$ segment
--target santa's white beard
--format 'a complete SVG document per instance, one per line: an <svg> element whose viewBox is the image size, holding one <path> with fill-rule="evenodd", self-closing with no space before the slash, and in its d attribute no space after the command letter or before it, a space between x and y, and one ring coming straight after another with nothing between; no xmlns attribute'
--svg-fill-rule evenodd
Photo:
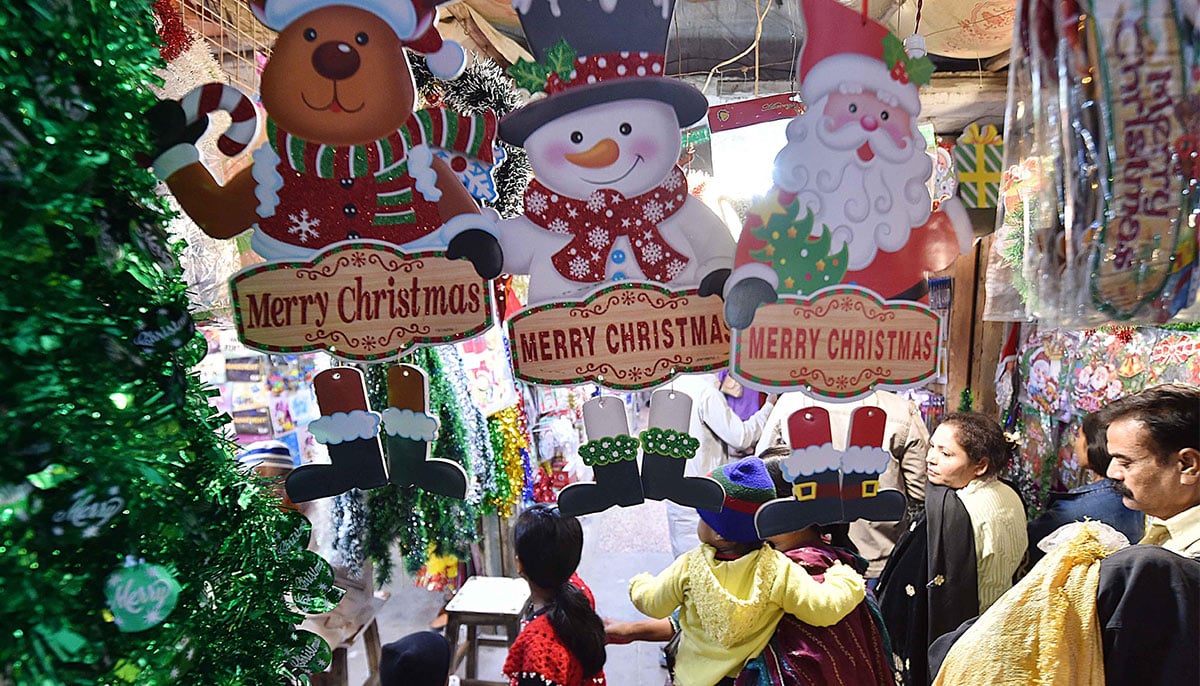
<svg viewBox="0 0 1200 686"><path fill-rule="evenodd" d="M829 132L822 114L826 99L822 98L810 109L810 113L796 117L787 127L787 144L776 158L774 179L778 188L798 194L803 217L805 207L813 210L815 218L814 235L823 224L833 233L831 251L839 251L844 243L849 245L849 270L862 270L873 261L877 251L894 252L906 245L912 228L923 225L931 213L931 200L926 183L932 172L932 162L924 152L924 139L914 124L906 147L900 148L882 128L869 133L853 123L835 132ZM867 141L876 157L863 163L856 151Z"/></svg>

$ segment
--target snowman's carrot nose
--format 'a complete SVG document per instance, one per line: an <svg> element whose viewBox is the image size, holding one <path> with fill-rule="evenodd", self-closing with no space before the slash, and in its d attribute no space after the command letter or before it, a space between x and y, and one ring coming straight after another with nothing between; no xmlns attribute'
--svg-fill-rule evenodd
<svg viewBox="0 0 1200 686"><path fill-rule="evenodd" d="M620 150L616 142L609 138L605 138L588 150L577 153L567 153L564 158L576 165L591 168L599 168L608 166L614 163L618 158Z"/></svg>

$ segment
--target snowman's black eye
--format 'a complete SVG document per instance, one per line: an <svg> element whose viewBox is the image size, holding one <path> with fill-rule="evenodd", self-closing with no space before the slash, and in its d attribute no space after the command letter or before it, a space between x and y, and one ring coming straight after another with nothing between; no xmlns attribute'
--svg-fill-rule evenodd
<svg viewBox="0 0 1200 686"><path fill-rule="evenodd" d="M632 131L632 126L628 123L622 123L619 128L620 133L623 135L629 135Z"/></svg>
<svg viewBox="0 0 1200 686"><path fill-rule="evenodd" d="M889 112L885 110L881 112L880 117L881 120L886 121L890 118Z"/></svg>
<svg viewBox="0 0 1200 686"><path fill-rule="evenodd" d="M856 113L858 109L857 105L853 103L851 103L848 108L850 113Z"/></svg>
<svg viewBox="0 0 1200 686"><path fill-rule="evenodd" d="M583 135L580 131L575 131L571 133L570 138L573 143L578 144L583 142Z"/></svg>

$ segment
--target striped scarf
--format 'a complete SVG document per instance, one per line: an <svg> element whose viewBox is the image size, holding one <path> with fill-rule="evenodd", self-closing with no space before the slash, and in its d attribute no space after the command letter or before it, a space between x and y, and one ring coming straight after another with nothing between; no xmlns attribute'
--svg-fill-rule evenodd
<svg viewBox="0 0 1200 686"><path fill-rule="evenodd" d="M272 118L267 121L268 138L275 152L292 169L303 174L315 173L319 178L357 178L372 176L377 183L392 181L408 174L407 151L418 144L457 151L490 165L494 163L493 148L497 126L496 115L490 111L469 115L462 115L445 108L439 107L419 110L398 130L387 137L362 145L336 146L310 142L286 132Z"/></svg>

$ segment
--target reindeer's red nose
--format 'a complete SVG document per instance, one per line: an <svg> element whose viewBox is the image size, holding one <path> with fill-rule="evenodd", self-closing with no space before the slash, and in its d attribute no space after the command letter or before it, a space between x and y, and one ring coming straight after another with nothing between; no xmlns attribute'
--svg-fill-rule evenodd
<svg viewBox="0 0 1200 686"><path fill-rule="evenodd" d="M312 56L312 64L317 73L326 78L334 80L345 79L355 74L360 65L360 58L358 53L353 47L346 43L338 41L328 41L317 47Z"/></svg>

